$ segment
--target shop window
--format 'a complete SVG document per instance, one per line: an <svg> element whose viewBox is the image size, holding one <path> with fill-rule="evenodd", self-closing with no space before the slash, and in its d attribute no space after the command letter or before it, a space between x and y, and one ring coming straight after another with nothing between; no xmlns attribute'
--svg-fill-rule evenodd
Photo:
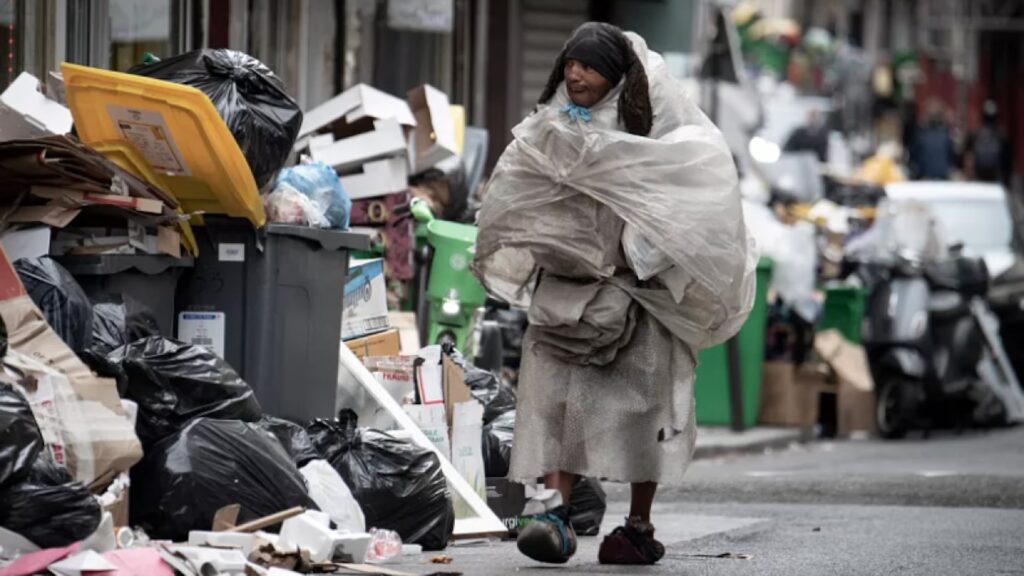
<svg viewBox="0 0 1024 576"><path fill-rule="evenodd" d="M66 0L67 60L78 63L120 71L124 71L142 62L148 52L163 59L201 46L201 20L202 0Z"/></svg>

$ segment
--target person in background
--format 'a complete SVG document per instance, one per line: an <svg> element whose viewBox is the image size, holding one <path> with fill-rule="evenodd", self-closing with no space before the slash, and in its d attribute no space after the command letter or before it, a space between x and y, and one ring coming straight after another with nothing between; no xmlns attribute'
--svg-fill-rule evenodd
<svg viewBox="0 0 1024 576"><path fill-rule="evenodd" d="M785 144L784 150L788 152L799 152L803 151L815 153L820 162L827 162L828 146L828 129L824 118L819 110L813 108L807 115L807 124L794 131Z"/></svg>
<svg viewBox="0 0 1024 576"><path fill-rule="evenodd" d="M1012 171L1012 156L1008 140L1001 131L998 124L998 109L995 101L987 100L983 108L983 124L970 138L966 147L965 169L976 180L1009 184L1009 177Z"/></svg>
<svg viewBox="0 0 1024 576"><path fill-rule="evenodd" d="M947 121L943 104L933 99L927 106L927 118L924 124L919 126L915 132L910 154L911 166L916 179L923 180L948 180L952 172L956 156L955 147L950 128Z"/></svg>

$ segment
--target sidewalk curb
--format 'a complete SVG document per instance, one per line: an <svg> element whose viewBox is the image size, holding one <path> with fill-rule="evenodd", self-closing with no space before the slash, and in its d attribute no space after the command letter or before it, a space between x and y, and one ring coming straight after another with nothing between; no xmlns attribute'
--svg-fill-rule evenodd
<svg viewBox="0 0 1024 576"><path fill-rule="evenodd" d="M781 449L789 447L793 443L805 443L814 440L813 430L795 428L786 433L762 440L754 440L745 443L729 445L713 444L696 447L693 458L694 460L715 458L727 456L757 454L769 449Z"/></svg>

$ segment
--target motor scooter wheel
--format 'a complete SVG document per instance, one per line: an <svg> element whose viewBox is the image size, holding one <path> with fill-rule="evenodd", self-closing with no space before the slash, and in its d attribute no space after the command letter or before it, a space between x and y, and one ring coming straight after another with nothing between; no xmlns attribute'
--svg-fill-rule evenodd
<svg viewBox="0 0 1024 576"><path fill-rule="evenodd" d="M876 425L879 435L886 439L900 439L906 436L908 426L907 422L908 418L907 391L914 383L904 381L898 378L883 379L876 395Z"/></svg>

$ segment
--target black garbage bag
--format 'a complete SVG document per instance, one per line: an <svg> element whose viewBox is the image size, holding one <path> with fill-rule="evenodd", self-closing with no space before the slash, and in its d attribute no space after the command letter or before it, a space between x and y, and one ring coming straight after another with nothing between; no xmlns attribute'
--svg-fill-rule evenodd
<svg viewBox="0 0 1024 576"><path fill-rule="evenodd" d="M0 359L6 356L8 345L8 338L6 325L2 317L0 317Z"/></svg>
<svg viewBox="0 0 1024 576"><path fill-rule="evenodd" d="M91 350L101 355L105 355L116 349L138 340L160 334L159 327L152 311L142 303L126 295L110 294L94 299L92 307L93 314Z"/></svg>
<svg viewBox="0 0 1024 576"><path fill-rule="evenodd" d="M485 475L490 478L502 478L507 476L509 471L516 415L516 411L512 410L503 414L484 426L483 433L483 451L485 471Z"/></svg>
<svg viewBox="0 0 1024 576"><path fill-rule="evenodd" d="M257 427L271 435L280 442L282 446L291 457L296 466L300 469L312 460L321 459L322 455L315 448L309 435L302 426L293 422L268 415L264 415L259 421L255 423Z"/></svg>
<svg viewBox="0 0 1024 576"><path fill-rule="evenodd" d="M98 528L101 518L101 507L86 486L78 481L54 486L28 481L0 490L0 500L4 505L0 507L0 525L21 535L43 548L66 546L87 537Z"/></svg>
<svg viewBox="0 0 1024 576"><path fill-rule="evenodd" d="M201 417L254 422L261 418L262 411L252 390L231 367L208 348L183 343L157 336L134 342L111 353L109 359L123 368L129 382L124 396L140 405L136 430L145 448L179 431L191 421Z"/></svg>
<svg viewBox="0 0 1024 576"><path fill-rule="evenodd" d="M607 507L607 497L599 480L595 478L579 477L574 484L570 498L571 516L571 524L578 535L589 536L595 536L599 534Z"/></svg>
<svg viewBox="0 0 1024 576"><path fill-rule="evenodd" d="M454 509L439 459L432 451L420 447L411 442L397 439L381 431L356 428L356 416L350 411L343 411L338 421L316 420L308 429L314 444L345 481L365 514L368 528L390 529L398 532L404 543L421 545L424 550L433 551L445 549L454 529Z"/></svg>
<svg viewBox="0 0 1024 576"><path fill-rule="evenodd" d="M18 483L28 477L33 465L44 446L43 440L27 399L11 384L0 382L0 488Z"/></svg>
<svg viewBox="0 0 1024 576"><path fill-rule="evenodd" d="M56 486L73 483L74 479L67 468L57 463L48 450L43 450L38 456L31 468L27 481L38 485L47 486Z"/></svg>
<svg viewBox="0 0 1024 576"><path fill-rule="evenodd" d="M79 284L65 268L47 256L31 258L23 258L16 261L14 267L32 300L42 311L49 325L73 351L78 352L89 347L92 336L92 309L90 301Z"/></svg>
<svg viewBox="0 0 1024 576"><path fill-rule="evenodd" d="M208 96L229 128L248 162L259 188L270 182L286 162L297 137L302 123L302 114L298 105L288 93L283 81L260 61L244 53L226 49L204 49L186 53L151 64L133 67L129 72L135 74L191 86L200 90Z"/></svg>
<svg viewBox="0 0 1024 576"><path fill-rule="evenodd" d="M296 506L317 509L308 495L302 475L280 443L253 424L235 420L217 420L201 418L192 422L178 433L165 439L146 451L144 459L131 470L131 487L129 507L131 524L143 527L151 537L179 541L187 539L190 530L210 530L215 512L223 506L238 503L241 507L239 522L243 523Z"/></svg>
<svg viewBox="0 0 1024 576"><path fill-rule="evenodd" d="M465 382L470 389L472 396L485 407L483 421L486 425L499 416L515 409L517 401L517 394L515 389L503 382L499 376L491 372L472 366L467 366L465 370Z"/></svg>

